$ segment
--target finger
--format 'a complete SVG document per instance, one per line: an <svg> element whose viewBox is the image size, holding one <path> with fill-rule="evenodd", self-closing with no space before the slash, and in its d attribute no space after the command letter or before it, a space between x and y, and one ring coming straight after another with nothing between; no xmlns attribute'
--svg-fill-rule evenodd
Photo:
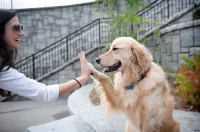
<svg viewBox="0 0 200 132"><path fill-rule="evenodd" d="M80 59L82 55L81 51L78 55L78 56Z"/></svg>
<svg viewBox="0 0 200 132"><path fill-rule="evenodd" d="M85 53L83 52L82 51L80 59L81 63L87 63L87 61L85 57Z"/></svg>
<svg viewBox="0 0 200 132"><path fill-rule="evenodd" d="M82 50L79 54L80 59L81 58L84 58L85 56L85 54Z"/></svg>
<svg viewBox="0 0 200 132"><path fill-rule="evenodd" d="M81 61L84 59L82 51L81 54L80 52L78 56L80 60Z"/></svg>
<svg viewBox="0 0 200 132"><path fill-rule="evenodd" d="M85 54L86 53L82 52L81 53L82 60L85 60Z"/></svg>

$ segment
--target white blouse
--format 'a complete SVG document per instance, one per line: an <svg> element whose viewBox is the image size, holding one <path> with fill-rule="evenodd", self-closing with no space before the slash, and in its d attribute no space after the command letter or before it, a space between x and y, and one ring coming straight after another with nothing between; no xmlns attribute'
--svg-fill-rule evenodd
<svg viewBox="0 0 200 132"><path fill-rule="evenodd" d="M38 101L45 101L43 102L50 101L54 101L58 98L59 92L59 88L58 84L52 85L47 86L35 80L28 78L23 74L12 68L6 71L3 71L8 67L5 67L0 74L0 88L11 92L27 98Z"/></svg>

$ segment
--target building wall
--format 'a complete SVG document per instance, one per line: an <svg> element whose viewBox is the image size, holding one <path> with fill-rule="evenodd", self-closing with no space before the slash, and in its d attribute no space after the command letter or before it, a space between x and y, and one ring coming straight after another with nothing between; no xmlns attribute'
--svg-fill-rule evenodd
<svg viewBox="0 0 200 132"><path fill-rule="evenodd" d="M31 9L18 10L17 15L22 23L26 26L25 29L25 35L22 41L20 46L18 60L24 59L26 57L42 49L60 39L70 34L91 22L99 18L104 18L109 17L104 13L99 11L95 5L95 2L81 4L69 6L58 7ZM177 70L180 63L182 63L181 57L184 55L191 57L194 52L199 53L200 42L198 37L200 33L199 24L199 20L193 21L192 15L195 9L193 9L188 11L183 15L175 19L160 29L161 33L161 38L158 40L155 39L152 34L149 37L151 41L145 44L149 49L154 57L155 62L160 63L164 67L171 70ZM121 8L125 8L125 1L120 1Z"/></svg>
<svg viewBox="0 0 200 132"><path fill-rule="evenodd" d="M63 69L55 74L52 75L47 78L43 79L41 82L48 85L60 83L64 83L64 82L72 80L72 79L77 77L81 75L81 71L80 62L78 58L77 60L72 63L68 66ZM93 51L87 54L86 53L86 58L88 62L93 64L95 68L101 71L103 70L95 61L96 58L101 54L105 53L107 51L102 47L100 48L94 49ZM91 83L94 81L91 79L85 84Z"/></svg>
<svg viewBox="0 0 200 132"><path fill-rule="evenodd" d="M101 11L96 7L95 2L89 2L91 3L86 3L67 6L52 7L27 9L16 10L17 14L18 17L20 21L25 27L24 31L25 35L22 40L20 46L18 54L17 61L21 60L54 43L64 37L87 25L88 24L99 18L108 18L108 15L104 12ZM120 7L118 8L122 9L126 9L126 5L124 0L120 0L119 2ZM152 3L156 0L143 0L146 2Z"/></svg>
<svg viewBox="0 0 200 132"><path fill-rule="evenodd" d="M85 26L95 20L99 18L107 18L107 15L104 13L99 12L99 11L96 7L94 2L90 2L92 3L87 3L68 6L44 8L30 9L17 10L17 15L20 21L24 26L25 24L25 31L24 29L25 35L21 41L20 48L18 54L18 60L19 60L23 59L55 42L68 35Z"/></svg>
<svg viewBox="0 0 200 132"><path fill-rule="evenodd" d="M180 64L184 62L181 58L183 57L181 56L186 56L192 58L193 53L197 53L200 54L200 20L197 20L193 21L192 14L195 10L191 10L181 17L177 19L160 29L160 39L156 40L151 34L150 39L150 40L146 45L154 57L154 61L158 63L163 67L166 69L170 70L177 71Z"/></svg>
<svg viewBox="0 0 200 132"><path fill-rule="evenodd" d="M149 36L150 40L148 43L144 44L149 50L153 56L155 62L160 64L164 69L170 70L177 71L179 66L184 61L180 58L185 55L191 58L193 53L197 53L200 54L200 20L197 20L193 21L192 18L192 13L194 10L189 11L191 12L186 13L186 14L170 23L161 29L160 30L161 35L159 39L157 40L151 35ZM70 65L65 68L57 73L52 75L48 78L44 79L42 82L49 85L50 84L59 83L64 82L80 75L80 64L78 59L77 61ZM106 52L106 50L102 47L101 47L94 50L86 55L87 60L100 70L103 70L96 64L95 59L97 57L101 54Z"/></svg>

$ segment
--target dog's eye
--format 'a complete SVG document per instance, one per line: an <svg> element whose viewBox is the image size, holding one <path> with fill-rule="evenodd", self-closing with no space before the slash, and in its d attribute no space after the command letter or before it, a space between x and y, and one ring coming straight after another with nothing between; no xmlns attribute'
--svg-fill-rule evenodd
<svg viewBox="0 0 200 132"><path fill-rule="evenodd" d="M113 48L113 51L115 51L119 48Z"/></svg>

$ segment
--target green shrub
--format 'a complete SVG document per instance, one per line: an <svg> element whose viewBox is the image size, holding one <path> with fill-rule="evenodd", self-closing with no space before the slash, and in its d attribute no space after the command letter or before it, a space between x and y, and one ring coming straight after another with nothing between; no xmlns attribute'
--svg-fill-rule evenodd
<svg viewBox="0 0 200 132"><path fill-rule="evenodd" d="M196 9L193 13L193 20L197 20L200 19L200 8Z"/></svg>
<svg viewBox="0 0 200 132"><path fill-rule="evenodd" d="M185 63L180 65L178 73L175 74L176 80L175 79L175 84L178 84L175 89L175 93L179 94L182 100L183 100L190 103L198 108L200 108L200 55L195 53L194 55L193 53L193 60L185 56L181 58L187 63Z"/></svg>

